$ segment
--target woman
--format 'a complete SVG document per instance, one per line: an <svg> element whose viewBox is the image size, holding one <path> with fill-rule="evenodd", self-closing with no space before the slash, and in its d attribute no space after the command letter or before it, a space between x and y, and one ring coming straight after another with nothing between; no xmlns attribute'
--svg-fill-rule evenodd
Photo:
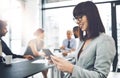
<svg viewBox="0 0 120 78"><path fill-rule="evenodd" d="M0 47L1 51L2 52L6 55L12 55L13 58L24 58L29 60L34 59L34 57L30 55L18 55L13 53L6 43L2 38L2 37L6 35L8 31L7 28L7 22L2 20L0 20L0 40L1 44L0 42L1 48ZM1 60L3 59L2 54L1 52L0 58L0 62L4 62Z"/></svg>
<svg viewBox="0 0 120 78"><path fill-rule="evenodd" d="M78 50L76 50L76 64L74 65L67 61L62 58L55 56L51 56L53 62L57 67L59 70L70 73L72 78L107 78L109 71L110 73L110 68L114 57L116 52L115 45L113 38L105 34L105 30L99 14L98 10L96 6L93 2L89 1L85 1L87 2L78 3L80 4L76 5L73 11L73 15L75 18L77 24L79 25L80 29L80 37L81 43Z"/></svg>
<svg viewBox="0 0 120 78"><path fill-rule="evenodd" d="M42 50L44 46L44 30L40 28L38 29L34 32L34 34L36 37L36 38L29 41L28 46L26 50L24 55L28 55L27 54L34 56L35 58L43 56L42 57L45 55L43 52L40 52L41 48ZM46 71L42 71L42 73L44 77L45 78L47 78L47 74L48 70L44 70Z"/></svg>
<svg viewBox="0 0 120 78"><path fill-rule="evenodd" d="M35 57L43 56L45 54L39 51L44 47L44 40L43 42L44 38L44 30L40 28L38 29L34 32L34 34L36 37L36 38L29 41L28 46L25 52L25 56L27 54L29 54Z"/></svg>

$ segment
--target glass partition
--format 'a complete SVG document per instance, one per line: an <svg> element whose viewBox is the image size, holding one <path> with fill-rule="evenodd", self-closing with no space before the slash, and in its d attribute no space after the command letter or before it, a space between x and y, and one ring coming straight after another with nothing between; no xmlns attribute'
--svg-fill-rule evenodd
<svg viewBox="0 0 120 78"><path fill-rule="evenodd" d="M116 14L117 18L116 16L117 20L117 41L118 45L117 43L118 51L118 60L119 58L118 62L118 66L120 69L120 17L119 19L120 15L120 5L117 5L116 8Z"/></svg>
<svg viewBox="0 0 120 78"><path fill-rule="evenodd" d="M109 3L104 3L102 4L97 4L98 9L103 23L107 34L111 36L112 36L112 32L111 19L111 4ZM107 9L107 10L106 11L106 9Z"/></svg>
<svg viewBox="0 0 120 78"><path fill-rule="evenodd" d="M44 10L44 27L46 34L45 32L46 37L45 42L46 40L46 47L53 48L60 48L58 47L62 44L62 40L66 38L66 30L70 29L71 31L73 27L74 26L76 25L74 21L73 20L73 14L72 16L73 7L68 7L66 8L62 8L54 9Z"/></svg>

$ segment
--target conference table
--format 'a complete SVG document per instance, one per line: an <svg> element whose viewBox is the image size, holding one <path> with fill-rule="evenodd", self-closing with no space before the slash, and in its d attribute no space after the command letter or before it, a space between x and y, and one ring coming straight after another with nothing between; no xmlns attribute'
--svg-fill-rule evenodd
<svg viewBox="0 0 120 78"><path fill-rule="evenodd" d="M0 78L26 78L38 73L42 71L53 67L54 65L47 64L43 63L31 63L34 61L39 59L35 59L33 60L22 61L20 62L10 64L12 65L7 66L3 63L0 63Z"/></svg>

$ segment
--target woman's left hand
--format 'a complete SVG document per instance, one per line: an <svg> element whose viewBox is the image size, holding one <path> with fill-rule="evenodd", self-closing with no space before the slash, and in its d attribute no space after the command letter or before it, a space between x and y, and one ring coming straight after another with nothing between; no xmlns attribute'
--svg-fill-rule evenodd
<svg viewBox="0 0 120 78"><path fill-rule="evenodd" d="M23 56L24 58L29 60L34 59L34 57L30 55L25 55Z"/></svg>
<svg viewBox="0 0 120 78"><path fill-rule="evenodd" d="M66 72L72 73L74 65L72 64L68 61L60 57L54 56L51 55L51 58L54 64L56 65L59 70Z"/></svg>

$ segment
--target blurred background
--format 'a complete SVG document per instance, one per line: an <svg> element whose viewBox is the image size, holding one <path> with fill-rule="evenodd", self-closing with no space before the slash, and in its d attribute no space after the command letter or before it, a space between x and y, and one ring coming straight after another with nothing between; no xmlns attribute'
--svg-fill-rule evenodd
<svg viewBox="0 0 120 78"><path fill-rule="evenodd" d="M74 6L77 4L87 0L0 0L0 19L6 20L8 24L8 31L7 35L3 38L7 43L13 52L13 53L20 54L24 54L24 51L29 40L30 40L35 37L32 35L34 31L38 28L43 28L45 31L45 47L48 48L53 49L58 48L62 45L62 41L65 37L66 39L66 30L71 29L71 31L73 27L77 25L76 24L73 20L73 14L72 16ZM120 58L119 54L120 54L120 12L120 1L118 0L91 0L89 1L93 1L97 6L99 10L101 18L106 30L106 33L114 38L119 58ZM118 62L118 65L120 65L120 62Z"/></svg>

